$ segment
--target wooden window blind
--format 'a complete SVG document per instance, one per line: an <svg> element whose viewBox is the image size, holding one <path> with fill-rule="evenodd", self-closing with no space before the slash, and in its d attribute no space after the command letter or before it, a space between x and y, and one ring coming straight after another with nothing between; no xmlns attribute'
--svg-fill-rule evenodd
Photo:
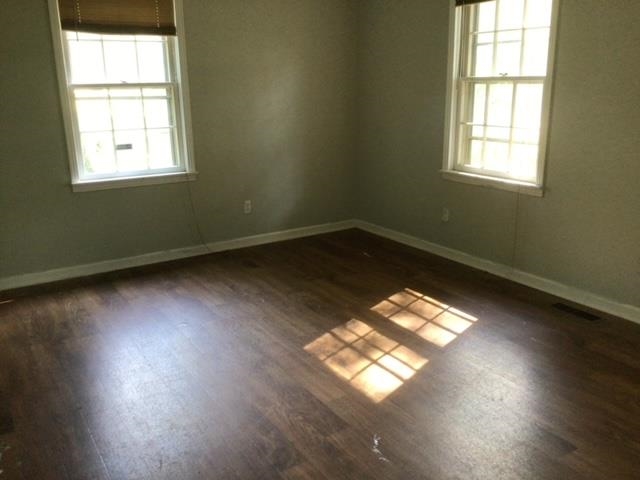
<svg viewBox="0 0 640 480"><path fill-rule="evenodd" d="M462 6L480 3L488 1L493 1L491 0L456 0L456 6Z"/></svg>
<svg viewBox="0 0 640 480"><path fill-rule="evenodd" d="M176 30L173 0L58 0L62 29L95 33L176 35Z"/></svg>

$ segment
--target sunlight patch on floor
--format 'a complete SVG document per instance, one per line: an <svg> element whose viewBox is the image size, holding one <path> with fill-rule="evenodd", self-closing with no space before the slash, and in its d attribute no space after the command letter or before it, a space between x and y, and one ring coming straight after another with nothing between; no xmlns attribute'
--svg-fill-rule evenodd
<svg viewBox="0 0 640 480"><path fill-rule="evenodd" d="M401 386L429 361L405 346L383 335L365 323L356 319L350 321L324 334L304 347L306 351L314 355L337 375L344 379L376 403L381 401Z"/></svg>
<svg viewBox="0 0 640 480"><path fill-rule="evenodd" d="M439 347L444 347L454 340L477 321L477 318L428 296L410 289L406 289L392 295L370 309L375 312L390 320L401 327L415 333L422 338Z"/></svg>

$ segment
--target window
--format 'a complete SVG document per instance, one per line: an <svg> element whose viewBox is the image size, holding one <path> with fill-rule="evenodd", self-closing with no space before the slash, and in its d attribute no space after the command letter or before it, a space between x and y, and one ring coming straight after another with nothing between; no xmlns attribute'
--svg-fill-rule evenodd
<svg viewBox="0 0 640 480"><path fill-rule="evenodd" d="M554 31L558 0L456 0L450 48L450 73L448 122L444 174L445 178L495 186L538 195L542 194L543 173L548 117Z"/></svg>
<svg viewBox="0 0 640 480"><path fill-rule="evenodd" d="M137 1L113 0L73 0L71 7L68 0L50 0L63 107L71 167L73 188L77 191L188 180L195 178L194 166L190 155L189 122L184 65L180 61L180 36L172 34L177 27L160 25L158 2L146 2L151 8L151 21L149 26L139 24L135 18L124 25L113 24L121 17L105 18L105 5L116 9L120 15ZM170 9L168 17L173 24L173 2L164 0ZM93 17L92 5L99 5L104 11ZM141 12L139 8L132 11L133 17Z"/></svg>

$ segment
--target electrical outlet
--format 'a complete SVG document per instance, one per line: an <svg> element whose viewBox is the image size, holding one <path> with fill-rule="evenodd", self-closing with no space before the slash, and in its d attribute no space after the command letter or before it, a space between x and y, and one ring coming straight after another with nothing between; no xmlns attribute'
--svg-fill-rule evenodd
<svg viewBox="0 0 640 480"><path fill-rule="evenodd" d="M248 214L252 213L252 204L251 200L245 200L244 203L243 208L244 214Z"/></svg>
<svg viewBox="0 0 640 480"><path fill-rule="evenodd" d="M450 212L449 208L445 207L443 207L442 212L441 220L444 224L445 223L449 222L450 218Z"/></svg>

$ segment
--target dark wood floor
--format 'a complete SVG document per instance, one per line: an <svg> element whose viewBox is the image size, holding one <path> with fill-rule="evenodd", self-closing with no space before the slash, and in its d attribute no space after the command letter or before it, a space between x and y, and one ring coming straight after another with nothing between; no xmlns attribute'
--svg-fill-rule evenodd
<svg viewBox="0 0 640 480"><path fill-rule="evenodd" d="M218 254L156 267L64 284L13 298L5 294L0 309L0 479L419 479L640 479L640 326L603 315L595 321L552 307L559 299L355 230L344 232Z"/></svg>

